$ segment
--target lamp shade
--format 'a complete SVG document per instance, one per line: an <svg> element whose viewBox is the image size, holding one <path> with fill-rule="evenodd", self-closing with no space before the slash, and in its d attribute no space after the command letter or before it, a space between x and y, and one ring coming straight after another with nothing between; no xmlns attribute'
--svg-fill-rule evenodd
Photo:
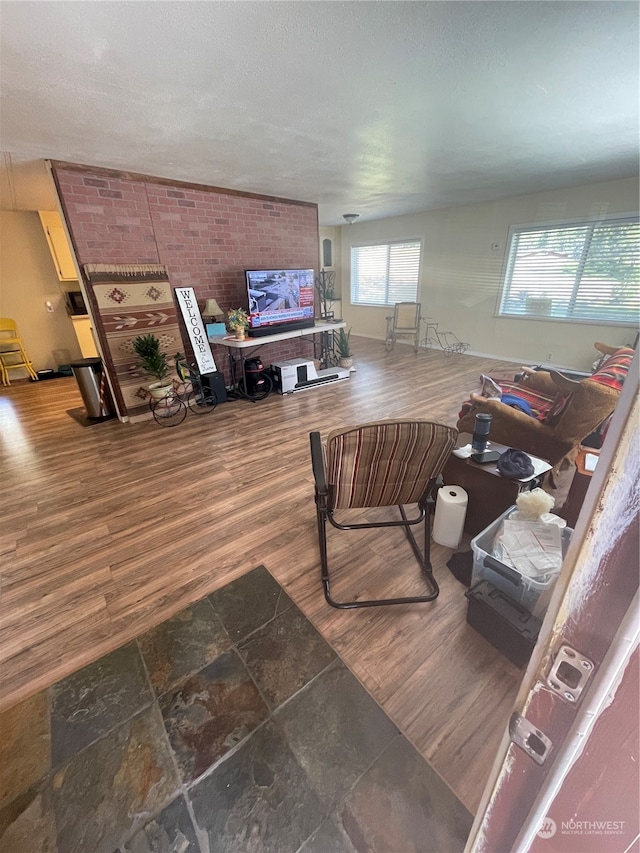
<svg viewBox="0 0 640 853"><path fill-rule="evenodd" d="M220 307L215 299L207 299L204 307L202 312L203 316L208 317L212 317L223 316L224 313Z"/></svg>

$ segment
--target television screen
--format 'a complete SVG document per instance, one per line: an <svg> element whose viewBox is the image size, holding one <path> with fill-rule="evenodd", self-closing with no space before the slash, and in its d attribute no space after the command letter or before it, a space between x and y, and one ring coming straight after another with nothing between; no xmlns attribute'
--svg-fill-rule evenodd
<svg viewBox="0 0 640 853"><path fill-rule="evenodd" d="M276 333L277 327L290 328L295 324L296 328L310 327L314 325L314 269L272 269L270 270L246 270L246 277L250 322L249 334L255 333L261 330Z"/></svg>

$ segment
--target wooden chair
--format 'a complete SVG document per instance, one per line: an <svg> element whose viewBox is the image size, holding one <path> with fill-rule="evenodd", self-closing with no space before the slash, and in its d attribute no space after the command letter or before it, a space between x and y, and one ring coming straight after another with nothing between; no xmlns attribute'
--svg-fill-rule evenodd
<svg viewBox="0 0 640 853"><path fill-rule="evenodd" d="M403 337L408 337L413 339L414 343L414 352L418 352L420 340L421 303L413 302L403 302L395 304L394 311L394 315L386 318L387 326L385 342L385 349L389 353L393 348L397 339Z"/></svg>
<svg viewBox="0 0 640 853"><path fill-rule="evenodd" d="M455 445L457 429L442 424L424 420L384 420L329 433L324 448L318 431L310 433L311 455L314 478L322 582L326 600L333 607L344 609L433 601L438 595L439 590L430 561L430 530L428 504L431 500L436 480ZM428 591L425 595L371 600L336 601L331 597L327 545L327 522L340 531L373 528L402 527L421 568ZM401 518L365 523L345 523L354 515L350 511L366 508L398 506ZM424 542L422 552L410 528L424 521ZM410 519L407 515L405 505L417 504L416 512ZM341 521L336 520L335 514L339 511Z"/></svg>
<svg viewBox="0 0 640 853"><path fill-rule="evenodd" d="M19 335L15 321L9 318L0 318L0 379L3 385L10 385L9 370L22 368L26 370L34 381L39 379L25 350L22 340Z"/></svg>

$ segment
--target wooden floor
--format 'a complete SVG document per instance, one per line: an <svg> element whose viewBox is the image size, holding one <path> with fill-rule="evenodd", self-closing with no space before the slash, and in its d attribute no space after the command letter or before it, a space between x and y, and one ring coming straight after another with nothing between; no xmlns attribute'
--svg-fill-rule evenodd
<svg viewBox="0 0 640 853"><path fill-rule="evenodd" d="M162 428L152 421L127 425L114 420L83 428L66 411L82 405L74 378L18 383L0 390L2 477L0 483L0 708L7 708L115 648L255 566L264 564L324 635L352 671L470 810L475 811L522 674L467 625L464 588L445 567L451 551L434 544L432 558L442 593L435 603L341 612L326 606L321 592L308 433L382 418L419 416L454 423L460 402L477 387L480 372L512 373L519 365L433 351L417 353L400 344L387 356L382 343L356 337L354 344L357 370L348 381L258 403L237 401L219 406L212 415L190 416L177 428ZM374 595L419 588L418 567L401 532L330 532L330 558L336 570L334 593L346 590L357 569L359 591Z"/></svg>

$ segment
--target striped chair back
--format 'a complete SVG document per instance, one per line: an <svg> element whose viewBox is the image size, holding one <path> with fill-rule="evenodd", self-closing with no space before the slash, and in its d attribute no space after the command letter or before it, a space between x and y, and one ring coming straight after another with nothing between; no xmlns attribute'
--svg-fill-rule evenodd
<svg viewBox="0 0 640 853"><path fill-rule="evenodd" d="M332 509L404 505L418 502L425 494L430 481L440 473L454 446L458 433L454 427L425 420L384 420L330 433L326 445L326 469Z"/></svg>

